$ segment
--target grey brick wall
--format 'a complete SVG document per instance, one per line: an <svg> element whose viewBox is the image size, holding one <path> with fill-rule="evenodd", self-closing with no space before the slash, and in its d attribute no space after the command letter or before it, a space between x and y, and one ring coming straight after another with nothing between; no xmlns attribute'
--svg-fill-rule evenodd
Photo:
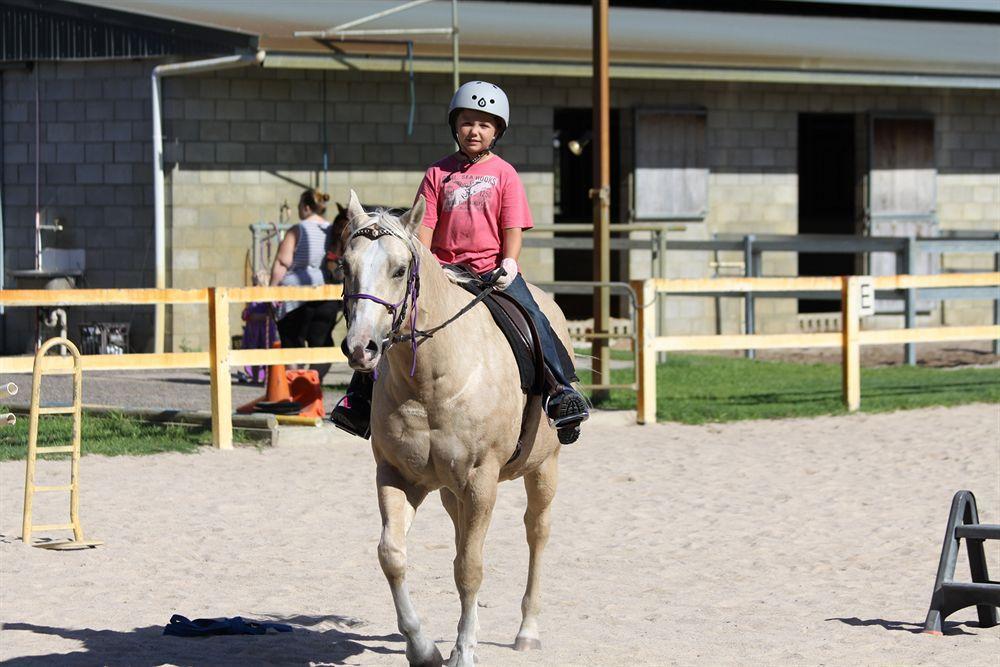
<svg viewBox="0 0 1000 667"><path fill-rule="evenodd" d="M391 73L286 71L253 68L163 81L164 138L167 181L168 283L178 288L245 284L251 222L276 220L283 201L293 206L304 187L326 187L335 200L345 201L350 187L366 202L408 207L426 166L451 150L451 138L443 117L452 92L449 75L417 75L413 130L406 132L410 111L406 76ZM715 233L796 233L798 228L797 121L800 112L854 113L862 121L868 112L925 112L935 117L938 214L942 229L998 229L1000 208L1000 94L986 92L617 80L612 87L612 105L620 110L620 163L622 180L616 190L625 222L630 205L633 107L699 107L706 109L710 178L708 216L670 238L704 239ZM87 284L98 287L152 285L153 275L148 63L42 64L42 195L44 219L66 218L67 231L46 236L46 245L87 249ZM510 76L495 78L512 100L512 125L499 150L521 173L537 225L553 221L553 110L590 105L590 80ZM34 205L34 87L31 73L3 72L3 199L8 267L30 267ZM678 333L738 330L740 308L734 300L724 302L719 323L710 299L670 299L670 330ZM203 309L178 307L170 310L170 349L205 349L207 334ZM783 331L796 327L794 301L761 301L758 307L759 331ZM74 319L131 319L141 349L149 338L150 308L74 312ZM669 275L690 277L711 276L709 253L669 254ZM529 276L541 280L553 277L552 252L526 249L522 263ZM985 321L988 306L955 302L940 316L949 322ZM6 348L23 344L29 322L25 313L5 316ZM765 274L794 275L794 255L765 256ZM945 268L989 268L986 257L948 256ZM629 265L633 278L650 275L649 253L631 252ZM323 173L323 142L328 146L329 172ZM238 332L237 307L231 325Z"/></svg>
<svg viewBox="0 0 1000 667"><path fill-rule="evenodd" d="M37 73L39 99L40 145L39 199L42 223L52 223L58 217L65 221L63 232L43 232L43 247L84 249L86 254L85 285L93 288L153 286L154 276L152 214L149 79L152 63L39 63L36 72L14 69L2 71L2 184L5 260L7 269L29 269L34 267L35 163L35 98ZM152 308L68 308L71 338L77 339L77 324L88 321L130 321L138 351L146 350L151 333ZM25 352L31 345L33 334L33 309L8 309L3 317L1 345L5 354Z"/></svg>

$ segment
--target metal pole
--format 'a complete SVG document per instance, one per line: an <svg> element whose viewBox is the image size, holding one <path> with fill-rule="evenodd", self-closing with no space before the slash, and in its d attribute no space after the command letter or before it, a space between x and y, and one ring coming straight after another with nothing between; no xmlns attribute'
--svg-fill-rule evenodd
<svg viewBox="0 0 1000 667"><path fill-rule="evenodd" d="M755 239L755 235L748 235L744 237L744 254L745 276L749 278L755 276L753 243ZM744 334L755 334L754 309L754 300L752 292L748 291L744 298L745 311ZM745 357L749 359L755 359L755 352L752 348L745 351Z"/></svg>
<svg viewBox="0 0 1000 667"><path fill-rule="evenodd" d="M904 325L906 329L913 329L916 325L916 290L908 288L905 292L905 323ZM903 254L905 271L907 275L913 275L917 249L915 239L911 236L906 241L904 252ZM912 366L916 364L915 344L911 343L906 343L904 348L905 364Z"/></svg>
<svg viewBox="0 0 1000 667"><path fill-rule="evenodd" d="M667 278L667 258L666 253L667 249L666 230L662 229L655 232L657 249L657 262L656 266L657 272L659 278ZM657 293L657 336L663 336L667 335L667 293ZM667 352L657 352L657 363L666 363L667 359Z"/></svg>
<svg viewBox="0 0 1000 667"><path fill-rule="evenodd" d="M413 0L398 6L394 7L333 27L319 31L296 31L292 34L296 37L305 37L324 38L334 36L343 33L346 29L365 24L375 20L431 2L433 0Z"/></svg>
<svg viewBox="0 0 1000 667"><path fill-rule="evenodd" d="M453 91L458 89L460 85L459 80L459 36L458 7L457 0L452 0L452 61Z"/></svg>
<svg viewBox="0 0 1000 667"><path fill-rule="evenodd" d="M35 270L39 272L42 268L40 204L40 97L39 90L40 86L39 79L40 63L35 62L34 66L35 100L35 221Z"/></svg>
<svg viewBox="0 0 1000 667"><path fill-rule="evenodd" d="M610 136L608 45L608 0L593 0L593 174L594 186L590 192L593 203L594 236L593 281L606 282L610 281ZM610 291L605 286L594 289L594 334L605 335L610 331ZM610 352L606 338L598 337L592 343L593 366L595 382L607 384L610 379ZM609 399L609 391L594 391L593 400L597 402Z"/></svg>

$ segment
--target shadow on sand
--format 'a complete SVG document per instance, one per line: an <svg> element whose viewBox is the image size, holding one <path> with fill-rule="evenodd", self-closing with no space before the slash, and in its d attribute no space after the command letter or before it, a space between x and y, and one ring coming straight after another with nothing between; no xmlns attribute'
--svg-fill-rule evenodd
<svg viewBox="0 0 1000 667"><path fill-rule="evenodd" d="M405 640L400 634L370 635L354 632L354 628L365 625L364 621L355 618L335 615L315 616L289 616L264 614L252 616L253 620L267 620L293 625L292 633L269 633L265 635L214 636L197 638L187 638L163 635L163 626L146 626L127 631L89 629L70 629L16 622L3 623L4 632L17 631L48 635L81 642L84 646L76 651L17 657L4 661L7 667L39 666L56 664L73 666L110 665L126 665L140 667L168 664L196 667L260 664L304 665L315 664L342 664L349 658L367 653L403 655L404 648L388 648L378 644L386 642L401 643Z"/></svg>
<svg viewBox="0 0 1000 667"><path fill-rule="evenodd" d="M908 632L914 634L922 634L924 626L922 623L916 623L878 619L860 619L856 617L843 618L836 617L825 619L827 621L837 621L854 627L879 626L887 630ZM966 632L961 626L976 627L976 623L954 622L946 622L943 626L943 635L974 635L975 633Z"/></svg>

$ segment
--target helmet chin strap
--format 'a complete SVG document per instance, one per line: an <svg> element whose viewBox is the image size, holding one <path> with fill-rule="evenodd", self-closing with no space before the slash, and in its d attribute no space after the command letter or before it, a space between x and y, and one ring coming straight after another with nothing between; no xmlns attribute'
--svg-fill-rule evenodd
<svg viewBox="0 0 1000 667"><path fill-rule="evenodd" d="M460 149L459 148L459 152L469 161L469 166L474 165L490 152L492 146L479 153L474 157L469 156L464 150Z"/></svg>

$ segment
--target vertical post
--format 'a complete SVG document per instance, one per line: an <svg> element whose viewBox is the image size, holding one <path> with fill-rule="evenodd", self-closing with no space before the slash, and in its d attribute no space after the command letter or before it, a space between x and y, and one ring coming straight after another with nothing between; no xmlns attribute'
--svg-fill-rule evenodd
<svg viewBox="0 0 1000 667"><path fill-rule="evenodd" d="M654 350L656 335L656 295L655 280L632 281L632 288L638 296L639 301L637 312L636 376L637 386L637 423L642 424L656 423L656 364Z"/></svg>
<svg viewBox="0 0 1000 667"><path fill-rule="evenodd" d="M610 134L608 47L608 0L593 0L593 7L593 158L593 187L590 192L593 203L593 235L594 239L593 280L605 284L594 289L594 332L599 335L592 343L593 369L596 382L606 384L610 382L610 350L606 336L610 329L610 291L606 284L610 281ZM593 395L595 402L608 400L609 390L598 390Z"/></svg>
<svg viewBox="0 0 1000 667"><path fill-rule="evenodd" d="M744 236L744 269L745 277L751 278L755 276L755 268L754 264L755 256L753 250L753 245L755 238L753 234ZM744 330L744 334L755 334L754 308L754 300L752 292L746 292L744 299L745 315ZM755 352L752 348L745 351L745 357L749 359L755 359Z"/></svg>
<svg viewBox="0 0 1000 667"><path fill-rule="evenodd" d="M210 339L209 343L212 415L212 435L213 445L219 449L232 449L232 404L229 356L230 335L229 326L229 301L227 288L222 287L211 287L209 291L209 325Z"/></svg>
<svg viewBox="0 0 1000 667"><path fill-rule="evenodd" d="M70 507L70 517L75 541L83 541L84 537L79 514L80 495L79 469L81 453L82 427L82 361L78 350L74 347L72 351L74 359L73 376L73 418L72 435Z"/></svg>
<svg viewBox="0 0 1000 667"><path fill-rule="evenodd" d="M667 259L666 255L667 249L666 229L661 228L655 232L657 245L657 277L662 278L667 278ZM664 293L655 295L657 311L657 336L667 336L667 295ZM657 352L657 363L666 363L667 359L667 352Z"/></svg>
<svg viewBox="0 0 1000 667"><path fill-rule="evenodd" d="M158 68L154 68L151 75L152 129L154 217L154 241L155 287L163 290L166 286L165 217L165 184L163 170L163 153L161 105L161 86ZM154 305L154 353L163 354L165 347L166 307L161 301Z"/></svg>
<svg viewBox="0 0 1000 667"><path fill-rule="evenodd" d="M1000 294L996 294L993 303L993 320L995 325L1000 326ZM997 244L994 254L994 271L1000 273L1000 233L996 233L995 237ZM993 353L1000 356L1000 338L993 339Z"/></svg>
<svg viewBox="0 0 1000 667"><path fill-rule="evenodd" d="M28 446L26 458L25 483L22 522L22 541L30 546L32 538L32 517L36 456L39 421L40 392L41 378L41 364L36 356L32 385L32 396L29 411L29 423Z"/></svg>
<svg viewBox="0 0 1000 667"><path fill-rule="evenodd" d="M909 330L916 327L916 290L911 288L905 291L905 303L904 327ZM911 236L906 241L903 255L905 272L908 275L915 275L916 247L915 239ZM916 365L916 352L914 343L906 343L904 348L905 364L912 366Z"/></svg>
<svg viewBox="0 0 1000 667"><path fill-rule="evenodd" d="M860 283L857 277L845 275L842 279L842 372L843 398L845 406L849 412L857 411L860 406L860 345L859 341L860 321L859 311L860 301Z"/></svg>

